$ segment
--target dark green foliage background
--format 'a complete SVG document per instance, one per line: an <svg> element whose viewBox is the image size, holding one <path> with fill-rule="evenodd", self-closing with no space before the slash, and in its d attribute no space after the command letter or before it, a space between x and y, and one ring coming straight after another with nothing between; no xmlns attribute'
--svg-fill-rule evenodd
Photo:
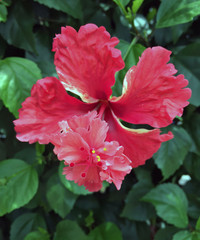
<svg viewBox="0 0 200 240"><path fill-rule="evenodd" d="M196 240L200 240L200 107L200 34L199 30L200 20L200 0L116 0L112 1L100 0L0 0L0 240L69 240L73 239L82 240L86 239L93 240ZM113 185L105 184L100 192L91 194L75 184L66 180L62 174L62 166L53 153L51 145L44 146L37 143L31 145L17 141L12 121L18 116L18 110L25 98L29 96L32 85L39 79L46 76L56 76L51 49L52 40L56 33L60 33L61 26L70 25L78 30L80 26L87 23L93 23L105 26L112 36L117 36L120 40L118 47L121 51L126 65L125 69L116 74L116 84L113 90L113 95L120 95L124 75L129 68L137 63L139 57L146 47L159 45L165 47L173 52L171 60L180 73L183 73L188 80L193 93L189 105L184 112L183 117L175 119L172 125L166 128L174 133L174 139L163 144L159 150L145 165L133 170L124 180L121 190L117 191ZM185 175L191 179L185 183L181 181ZM139 126L129 125L129 127L138 128Z"/></svg>

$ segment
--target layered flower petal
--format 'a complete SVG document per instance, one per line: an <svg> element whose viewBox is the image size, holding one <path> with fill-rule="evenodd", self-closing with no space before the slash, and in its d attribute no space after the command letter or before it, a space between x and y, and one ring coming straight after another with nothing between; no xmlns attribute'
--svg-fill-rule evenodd
<svg viewBox="0 0 200 240"><path fill-rule="evenodd" d="M191 95L191 91L189 88L185 88L188 84L188 82L183 75L172 76L177 72L173 64L167 64L170 58L171 52L161 47L152 47L154 48L149 48L144 51L136 67L134 66L128 71L125 77L123 87L123 93L121 97L115 98L112 99L110 104L116 116L125 121L136 124L148 124L154 127L164 127L170 124L176 116L181 116L183 112L183 108L189 104L188 100Z"/></svg>
<svg viewBox="0 0 200 240"><path fill-rule="evenodd" d="M76 162L80 162L87 158L90 148L86 142L84 140L79 134L71 131L68 132L61 135L63 136L56 136L56 135L52 137L51 141L54 145L55 146L54 150L55 154L57 154L59 160L64 160L69 163L68 164L72 163L75 164Z"/></svg>
<svg viewBox="0 0 200 240"><path fill-rule="evenodd" d="M87 190L91 192L95 192L100 190L102 187L102 182L99 175L99 172L96 166L94 165L90 165L89 168L87 164L82 164L80 165L76 165L72 168L69 166L68 166L63 169L63 173L66 177L67 180L69 180L73 181L79 185L79 186L84 185ZM86 167L87 169L86 174L85 171Z"/></svg>
<svg viewBox="0 0 200 240"><path fill-rule="evenodd" d="M111 159L112 164L109 164L105 170L103 168L101 172L100 171L100 176L102 181L106 180L107 182L111 183L113 182L118 190L121 188L122 181L123 181L125 176L129 173L131 172L132 168L130 165L131 162L129 158L123 154L124 149L121 145L120 147L118 147L112 160ZM109 163L109 161L107 162Z"/></svg>
<svg viewBox="0 0 200 240"><path fill-rule="evenodd" d="M124 148L124 153L132 162L132 167L136 167L140 165L144 164L147 159L151 158L154 153L159 149L162 142L169 140L174 137L173 136L171 132L167 134L160 135L160 130L158 129L151 130L141 129L133 130L135 129L129 129L123 126L112 112L108 109L107 109L105 113L105 120L108 122L109 128L107 136L107 140L110 141L117 140L121 146L122 145Z"/></svg>
<svg viewBox="0 0 200 240"><path fill-rule="evenodd" d="M60 129L58 123L59 122L67 119L75 115L83 114L87 112L94 107L92 104L86 104L73 97L68 94L59 80L53 77L48 77L37 81L37 82L33 87L31 91L31 96L26 99L22 104L22 108L19 110L19 119L14 121L15 126L15 130L17 133L17 138L21 141L29 141L30 144L37 141L42 144L47 144L52 134L56 133Z"/></svg>
<svg viewBox="0 0 200 240"><path fill-rule="evenodd" d="M102 181L106 180L110 183L114 183L119 190L126 174L128 174L131 170L131 161L123 153L124 149L117 141L109 142L105 142L106 134L108 130L107 123L99 118L96 112L90 112L87 114L79 117L75 116L68 121L63 121L59 123L60 131L52 137L51 141L55 146L54 151L60 160L64 160L66 166L63 172L68 180L73 180L79 185L83 185L90 191L97 191L101 189L102 185ZM88 118L88 123L86 126L86 118Z"/></svg>
<svg viewBox="0 0 200 240"><path fill-rule="evenodd" d="M116 37L110 38L110 34L106 31L104 27L98 27L92 23L81 27L77 33L73 28L68 26L61 29L61 34L56 35L53 45L53 51L55 51L55 61L56 69L60 80L65 84L65 88L77 94L86 102L95 102L99 99L108 99L112 92L111 88L115 82L114 76L116 71L118 71L124 67L124 63L121 56L121 52L117 49L113 47L118 44L119 40Z"/></svg>

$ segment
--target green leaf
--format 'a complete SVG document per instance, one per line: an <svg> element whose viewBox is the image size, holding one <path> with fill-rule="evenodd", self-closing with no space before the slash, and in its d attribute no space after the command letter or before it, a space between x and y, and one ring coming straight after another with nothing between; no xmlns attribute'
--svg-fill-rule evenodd
<svg viewBox="0 0 200 240"><path fill-rule="evenodd" d="M147 18L148 22L149 22L155 18L157 11L157 9L155 8L150 8L148 14L147 13Z"/></svg>
<svg viewBox="0 0 200 240"><path fill-rule="evenodd" d="M5 6L1 4L0 5L0 22L6 22L7 18L7 10L6 6Z"/></svg>
<svg viewBox="0 0 200 240"><path fill-rule="evenodd" d="M6 146L4 142L0 141L0 154L1 152L0 157L0 161L5 159L7 154L6 153Z"/></svg>
<svg viewBox="0 0 200 240"><path fill-rule="evenodd" d="M174 127L172 131L174 136L175 137L171 140L163 143L162 144L160 148L154 155L155 162L159 169L161 169L164 179L166 179L170 176L182 165L185 158L190 148L191 144L191 139L188 133L182 128L178 127Z"/></svg>
<svg viewBox="0 0 200 240"><path fill-rule="evenodd" d="M184 231L180 231L174 235L172 240L194 240L192 238L192 234L188 231L186 230Z"/></svg>
<svg viewBox="0 0 200 240"><path fill-rule="evenodd" d="M49 37L50 34L49 31L43 29L42 31L37 31L34 36L35 38L36 44L36 48L37 54L32 52L26 51L26 58L27 58L31 60L37 64L41 70L43 77L51 76L55 76L56 78L57 74L55 69L54 60L54 56L51 50L52 46L52 38Z"/></svg>
<svg viewBox="0 0 200 240"><path fill-rule="evenodd" d="M78 196L74 194L65 188L60 184L54 184L47 192L47 199L52 209L57 213L63 218L65 218L68 213L70 212L73 207Z"/></svg>
<svg viewBox="0 0 200 240"><path fill-rule="evenodd" d="M44 228L46 228L46 225L44 220L39 214L35 213L26 213L22 215L21 215L17 218L15 220L12 224L11 227L10 236L10 240L20 240L24 239L27 234L35 230L38 230L39 227ZM39 239L43 240L42 238Z"/></svg>
<svg viewBox="0 0 200 240"><path fill-rule="evenodd" d="M56 228L56 232L54 238L54 240L74 239L81 240L89 240L83 231L76 222L68 220L64 220L64 221L59 222Z"/></svg>
<svg viewBox="0 0 200 240"><path fill-rule="evenodd" d="M176 185L171 183L166 183L168 184L162 184L153 189L142 198L142 200L149 202L150 202L155 206L157 214L160 217L170 224L172 224L177 227L182 228L186 227L188 223L187 211L188 205L188 201L185 194L181 188Z"/></svg>
<svg viewBox="0 0 200 240"><path fill-rule="evenodd" d="M80 195L85 195L92 194L92 193L86 190L84 186L79 186L75 183L73 182L75 181L70 181L66 179L64 175L62 174L63 170L63 169L65 166L63 162L61 162L59 166L59 177L60 179L63 184L67 189L75 194Z"/></svg>
<svg viewBox="0 0 200 240"><path fill-rule="evenodd" d="M149 190L153 188L153 186L151 182L142 180L135 184L129 192L125 200L125 206L122 212L121 216L124 217L125 217L131 220L140 221L144 221L151 218L155 215L155 210L154 212L153 206L148 203L142 202L140 200Z"/></svg>
<svg viewBox="0 0 200 240"><path fill-rule="evenodd" d="M95 222L93 214L93 211L91 210L90 209L89 214L85 219L85 226L89 228L90 229L94 223Z"/></svg>
<svg viewBox="0 0 200 240"><path fill-rule="evenodd" d="M192 95L189 101L191 103L196 106L200 106L200 94L199 96L200 88L200 68L198 67L200 64L200 43L195 43L188 45L177 52L174 51L174 55L172 59L173 62L175 66L178 70L179 71L178 73L184 74L184 75L189 82L189 86L192 90Z"/></svg>
<svg viewBox="0 0 200 240"><path fill-rule="evenodd" d="M10 212L22 206L23 206L31 200L35 194L37 190L38 186L38 178L36 170L31 166L21 160L15 159L5 160L0 162L0 177L1 181L0 188L0 205L1 207L0 212L0 216Z"/></svg>
<svg viewBox="0 0 200 240"><path fill-rule="evenodd" d="M191 151L199 155L200 157L200 137L199 139L200 133L200 114L198 113L194 113L189 120L190 120L186 127L188 132L192 138L193 142L191 149Z"/></svg>
<svg viewBox="0 0 200 240"><path fill-rule="evenodd" d="M155 33L154 34L155 39L157 44L163 46L161 45L165 45L171 42L173 42L174 45L182 35L187 32L192 23L191 21L190 23L186 23L166 28L156 29Z"/></svg>
<svg viewBox="0 0 200 240"><path fill-rule="evenodd" d="M192 181L187 182L187 184L183 186L183 188L184 192L187 194L188 202L189 200L188 214L190 218L197 220L200 215L200 195L199 182L198 182L193 179Z"/></svg>
<svg viewBox="0 0 200 240"><path fill-rule="evenodd" d="M113 88L113 95L117 96L121 95L122 90L122 86L125 75L130 68L134 65L136 65L139 59L139 57L145 49L146 48L139 44L135 44L136 39L133 39L131 43L131 44L123 40L121 40L117 47L122 53L122 57L125 63L125 68L118 72L117 71L116 78L116 82Z"/></svg>
<svg viewBox="0 0 200 240"><path fill-rule="evenodd" d="M1 0L1 3L6 6L7 6L7 7L11 5L11 1L13 0Z"/></svg>
<svg viewBox="0 0 200 240"><path fill-rule="evenodd" d="M162 229L162 228L157 231L155 236L154 240L172 240L173 235L177 232L177 228L170 226L166 226L166 227Z"/></svg>
<svg viewBox="0 0 200 240"><path fill-rule="evenodd" d="M109 240L113 239L118 240L122 240L122 235L120 231L115 224L114 224L110 222L106 222L108 223L104 223L98 226L93 230L90 232L89 236L94 240Z"/></svg>
<svg viewBox="0 0 200 240"><path fill-rule="evenodd" d="M129 2L132 0L121 0L122 3L124 7L129 4Z"/></svg>
<svg viewBox="0 0 200 240"><path fill-rule="evenodd" d="M39 69L35 63L29 60L21 58L15 57L11 57L0 61L0 95L5 105L9 110L12 113L17 117L18 115L18 109L20 108L21 104L25 99L27 97L30 95L30 91L33 85L38 79L42 78L41 74Z"/></svg>
<svg viewBox="0 0 200 240"><path fill-rule="evenodd" d="M200 240L200 232L198 231L193 231L192 234L192 240Z"/></svg>
<svg viewBox="0 0 200 240"><path fill-rule="evenodd" d="M35 1L45 5L50 8L56 9L56 10L64 12L75 18L80 19L82 19L82 15L81 2L80 0L64 0L66 1L60 0L55 1L53 0L33 0Z"/></svg>
<svg viewBox="0 0 200 240"><path fill-rule="evenodd" d="M42 228L40 228L36 231L31 232L23 239L26 240L50 240L50 236L48 232L44 229Z"/></svg>
<svg viewBox="0 0 200 240"><path fill-rule="evenodd" d="M162 0L158 10L157 17L157 22L156 27L158 28L162 28L171 26L192 21L194 17L200 14L200 1L198 0L175 0L171 1L167 0Z"/></svg>
<svg viewBox="0 0 200 240"><path fill-rule="evenodd" d="M19 3L17 3L12 6L7 19L6 23L2 24L0 29L0 33L2 36L9 44L19 48L26 49L24 50L35 52L35 44L33 32L32 30L34 22L34 18L32 13L31 4L25 1Z"/></svg>
<svg viewBox="0 0 200 240"><path fill-rule="evenodd" d="M133 0L132 6L132 10L135 15L142 4L144 0Z"/></svg>
<svg viewBox="0 0 200 240"><path fill-rule="evenodd" d="M196 224L195 228L196 230L200 230L200 217L199 217Z"/></svg>
<svg viewBox="0 0 200 240"><path fill-rule="evenodd" d="M193 153L189 153L186 158L184 162L184 166L191 176L195 178L200 181L200 156L197 155Z"/></svg>

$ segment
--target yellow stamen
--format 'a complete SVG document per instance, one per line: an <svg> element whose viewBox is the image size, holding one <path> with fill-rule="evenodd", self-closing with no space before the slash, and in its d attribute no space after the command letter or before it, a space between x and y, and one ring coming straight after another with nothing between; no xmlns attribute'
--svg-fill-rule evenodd
<svg viewBox="0 0 200 240"><path fill-rule="evenodd" d="M92 150L93 155L95 152L95 150Z"/></svg>
<svg viewBox="0 0 200 240"><path fill-rule="evenodd" d="M108 149L105 148L102 150L106 151Z"/></svg>
<svg viewBox="0 0 200 240"><path fill-rule="evenodd" d="M100 162L101 161L100 156L97 155L96 157L98 162Z"/></svg>

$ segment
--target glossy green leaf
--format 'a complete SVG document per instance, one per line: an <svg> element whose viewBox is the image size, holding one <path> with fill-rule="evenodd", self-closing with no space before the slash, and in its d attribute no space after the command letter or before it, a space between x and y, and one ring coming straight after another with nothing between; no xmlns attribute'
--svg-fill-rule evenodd
<svg viewBox="0 0 200 240"><path fill-rule="evenodd" d="M6 6L5 6L2 4L0 4L0 22L6 22L7 18L7 10Z"/></svg>
<svg viewBox="0 0 200 240"><path fill-rule="evenodd" d="M10 240L21 240L25 238L26 235L35 230L38 230L39 227L45 229L46 227L46 225L44 219L39 214L35 213L26 213L21 215L17 218L16 218L14 222L12 223L10 233ZM42 237L41 240L43 240ZM46 240L45 238L44 240Z"/></svg>
<svg viewBox="0 0 200 240"><path fill-rule="evenodd" d="M39 227L46 228L46 225L44 219L39 214L35 213L26 213L21 215L15 219L11 226L10 233L10 240L21 240L29 233L34 230L37 230Z"/></svg>
<svg viewBox="0 0 200 240"><path fill-rule="evenodd" d="M135 15L142 4L144 0L133 0L132 6L132 10Z"/></svg>
<svg viewBox="0 0 200 240"><path fill-rule="evenodd" d="M121 40L117 47L122 53L122 57L125 63L125 68L118 72L117 71L116 78L116 82L113 88L113 94L114 96L118 96L121 95L122 91L122 86L125 75L130 68L134 65L136 65L142 53L145 49L146 48L139 44L135 44L135 39L133 39L131 43L131 44L123 40Z"/></svg>
<svg viewBox="0 0 200 240"><path fill-rule="evenodd" d="M131 0L120 0L124 6L128 5Z"/></svg>
<svg viewBox="0 0 200 240"><path fill-rule="evenodd" d="M200 240L200 232L199 231L196 231L192 232L192 240Z"/></svg>
<svg viewBox="0 0 200 240"><path fill-rule="evenodd" d="M110 222L106 222L108 223L104 223L99 226L98 226L93 230L90 232L89 236L94 240L108 240L113 239L118 240L122 240L122 235L120 231L115 224L114 224Z"/></svg>
<svg viewBox="0 0 200 240"><path fill-rule="evenodd" d="M157 44L162 46L171 43L169 42L177 43L177 42L182 35L187 32L192 23L193 22L188 22L190 23L186 23L177 25L171 27L156 29L154 34L155 40Z"/></svg>
<svg viewBox="0 0 200 240"><path fill-rule="evenodd" d="M184 166L190 175L196 179L200 181L200 156L197 155L193 153L189 153L186 157L184 162Z"/></svg>
<svg viewBox="0 0 200 240"><path fill-rule="evenodd" d="M177 232L177 228L171 226L167 226L164 228L162 228L157 231L155 236L154 240L172 240L173 235Z"/></svg>
<svg viewBox="0 0 200 240"><path fill-rule="evenodd" d="M75 221L65 220L60 222L59 222L56 228L55 237L54 235L54 240L74 239L83 240L90 240L85 234L83 231Z"/></svg>
<svg viewBox="0 0 200 240"><path fill-rule="evenodd" d="M125 200L125 206L122 212L121 216L124 217L125 217L131 220L140 221L144 221L151 218L155 215L155 212L152 205L148 203L140 201L140 200L149 190L153 188L153 186L151 182L147 180L143 179L145 180L140 181L134 185L130 191L129 192Z"/></svg>
<svg viewBox="0 0 200 240"><path fill-rule="evenodd" d="M0 187L0 216L10 212L24 205L30 201L36 193L38 186L38 178L36 170L31 166L21 160L15 159L9 159L0 162L0 178L1 182Z"/></svg>
<svg viewBox="0 0 200 240"><path fill-rule="evenodd" d="M12 113L17 117L18 115L18 109L20 108L21 104L25 99L27 97L30 95L30 91L33 85L37 80L41 78L41 74L39 69L35 63L29 60L23 58L15 57L11 57L0 61L0 96L3 101L5 105L9 110Z"/></svg>
<svg viewBox="0 0 200 240"><path fill-rule="evenodd" d="M46 230L42 228L40 228L36 231L31 232L23 239L26 240L50 240L50 236Z"/></svg>
<svg viewBox="0 0 200 240"><path fill-rule="evenodd" d="M181 231L177 233L174 235L172 240L193 240L192 235L189 231L185 230L186 231Z"/></svg>
<svg viewBox="0 0 200 240"><path fill-rule="evenodd" d="M200 115L199 113L195 113L191 116L189 124L188 123L186 127L188 132L189 133L193 140L193 145L192 143L191 151L199 155L200 157L200 137L199 139L200 133Z"/></svg>
<svg viewBox="0 0 200 240"><path fill-rule="evenodd" d="M196 224L195 228L196 230L200 230L200 217L199 217Z"/></svg>
<svg viewBox="0 0 200 240"><path fill-rule="evenodd" d="M200 193L199 182L198 182L193 179L192 181L187 182L187 184L183 186L183 189L186 194L187 194L188 202L189 200L188 214L190 218L195 219L196 222L197 220L200 215Z"/></svg>
<svg viewBox="0 0 200 240"><path fill-rule="evenodd" d="M41 31L37 31L34 35L36 43L36 49L37 53L26 51L26 58L31 60L35 62L39 67L41 69L42 75L43 77L52 76L57 76L54 63L54 55L51 50L52 46L52 43L53 39L49 37L50 32L43 30Z"/></svg>
<svg viewBox="0 0 200 240"><path fill-rule="evenodd" d="M162 0L158 10L157 17L157 22L156 27L158 28L162 28L171 26L192 21L194 17L200 14L200 1L198 0L175 0L171 1L167 0Z"/></svg>
<svg viewBox="0 0 200 240"><path fill-rule="evenodd" d="M33 28L34 20L32 13L31 4L27 2L23 2L19 3L13 4L9 13L6 23L2 24L0 29L0 33L1 35L9 44L19 48L26 49L24 50L35 52L35 44L34 37L32 29Z"/></svg>
<svg viewBox="0 0 200 240"><path fill-rule="evenodd" d="M50 8L52 8L66 13L73 17L78 19L82 19L82 15L81 2L80 0L64 0L66 1L60 0L55 1L53 0L33 0L35 1L45 5Z"/></svg>
<svg viewBox="0 0 200 240"><path fill-rule="evenodd" d="M74 194L65 188L64 187L63 185L59 184L54 184L47 192L47 199L51 208L63 218L70 212L74 205L77 198L77 195Z"/></svg>
<svg viewBox="0 0 200 240"><path fill-rule="evenodd" d="M200 43L195 43L191 44L186 46L187 47L182 48L176 52L174 50L174 55L172 59L173 62L175 66L180 74L184 74L185 78L189 80L189 85L187 85L191 88L192 92L192 95L189 101L191 103L196 106L200 106L200 94L199 96L200 88L200 68L198 67L200 64Z"/></svg>
<svg viewBox="0 0 200 240"><path fill-rule="evenodd" d="M63 170L63 169L65 166L63 162L61 162L59 166L59 177L60 179L63 184L67 189L75 194L79 195L83 195L92 194L92 193L86 190L84 186L79 186L75 183L73 182L75 181L70 181L66 179L64 175L62 174Z"/></svg>
<svg viewBox="0 0 200 240"><path fill-rule="evenodd" d="M170 176L182 165L185 158L190 148L191 144L191 139L187 132L182 128L178 127L174 127L172 131L174 137L172 140L162 143L162 144L159 150L154 155L155 162L159 169L161 169L164 179L166 179Z"/></svg>
<svg viewBox="0 0 200 240"><path fill-rule="evenodd" d="M185 194L183 190L175 184L169 183L165 184L162 184L153 189L142 198L143 200L151 203L155 206L157 214L160 217L170 224L172 224L177 227L182 228L186 227L188 223L187 211L188 205L188 201Z"/></svg>

